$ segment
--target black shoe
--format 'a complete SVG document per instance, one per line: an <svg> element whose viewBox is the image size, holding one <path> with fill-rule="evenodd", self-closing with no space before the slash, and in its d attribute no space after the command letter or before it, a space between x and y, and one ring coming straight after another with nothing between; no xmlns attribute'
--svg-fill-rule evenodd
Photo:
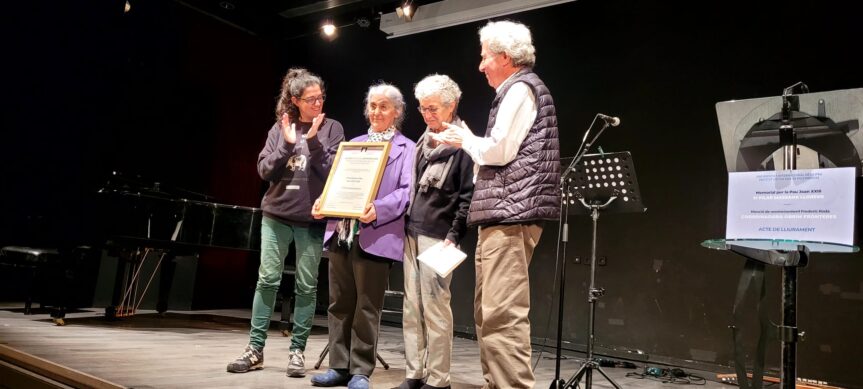
<svg viewBox="0 0 863 389"><path fill-rule="evenodd" d="M407 379L396 388L398 389L420 389L424 384L422 380L420 379Z"/></svg>
<svg viewBox="0 0 863 389"><path fill-rule="evenodd" d="M227 365L227 371L233 373L244 373L253 370L263 369L263 350L259 351L248 345L241 356Z"/></svg>

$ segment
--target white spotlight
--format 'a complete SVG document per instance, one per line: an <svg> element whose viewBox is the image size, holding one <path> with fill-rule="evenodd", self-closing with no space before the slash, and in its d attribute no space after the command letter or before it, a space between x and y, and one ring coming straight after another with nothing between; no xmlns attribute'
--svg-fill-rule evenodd
<svg viewBox="0 0 863 389"><path fill-rule="evenodd" d="M326 22L321 28L324 35L328 37L332 37L335 34L336 30L336 26L330 22Z"/></svg>
<svg viewBox="0 0 863 389"><path fill-rule="evenodd" d="M405 1L401 6L396 8L396 13L399 18L403 18L409 22L412 20L414 9L411 1Z"/></svg>

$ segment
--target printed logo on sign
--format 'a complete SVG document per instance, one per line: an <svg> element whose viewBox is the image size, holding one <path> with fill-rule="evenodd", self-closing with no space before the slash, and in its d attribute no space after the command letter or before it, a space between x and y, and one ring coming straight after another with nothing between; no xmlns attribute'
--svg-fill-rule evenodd
<svg viewBox="0 0 863 389"><path fill-rule="evenodd" d="M302 155L293 155L288 161L286 167L292 171L300 170L301 171L305 171L307 162L306 156Z"/></svg>

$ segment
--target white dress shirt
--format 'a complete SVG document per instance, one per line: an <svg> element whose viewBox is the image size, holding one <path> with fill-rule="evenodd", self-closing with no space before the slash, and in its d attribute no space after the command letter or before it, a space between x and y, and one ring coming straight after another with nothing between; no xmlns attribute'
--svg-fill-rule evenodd
<svg viewBox="0 0 863 389"><path fill-rule="evenodd" d="M497 113L495 123L488 137L481 137L470 133L463 137L462 147L472 158L477 165L474 170L478 172L478 167L483 165L502 166L514 160L521 145L525 139L537 116L537 108L534 93L526 83L518 82L511 86L501 101ZM497 92L514 76L513 74L497 88Z"/></svg>

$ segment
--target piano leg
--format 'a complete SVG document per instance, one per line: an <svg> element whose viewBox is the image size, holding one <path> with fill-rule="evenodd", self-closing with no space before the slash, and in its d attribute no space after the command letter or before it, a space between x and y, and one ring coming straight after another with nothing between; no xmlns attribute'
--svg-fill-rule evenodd
<svg viewBox="0 0 863 389"><path fill-rule="evenodd" d="M105 308L105 318L111 320L124 316L124 310L126 307L122 306L124 303L123 299L128 283L129 285L133 270L133 264L137 262L137 249L120 248L117 256L118 260L116 271L112 301L111 305Z"/></svg>
<svg viewBox="0 0 863 389"><path fill-rule="evenodd" d="M168 304L176 266L175 255L173 252L167 250L166 255L161 264L160 275L160 282L158 294L158 299L156 309L159 314L164 314L168 309Z"/></svg>
<svg viewBox="0 0 863 389"><path fill-rule="evenodd" d="M54 324L61 326L65 326L65 316L67 309L74 300L72 297L73 293L73 284L75 272L70 263L65 261L56 268L52 270L56 273L51 286L51 294L56 300L55 302L57 305L50 309L50 315Z"/></svg>
<svg viewBox="0 0 863 389"><path fill-rule="evenodd" d="M26 282L27 287L25 304L24 313L26 315L32 315L32 310L33 294L35 289L33 285L36 281L36 276L37 270L35 266L30 268L28 274L29 278L27 284Z"/></svg>
<svg viewBox="0 0 863 389"><path fill-rule="evenodd" d="M65 324L65 316L66 310L64 306L61 306L57 308L51 311L52 322L58 326L64 326Z"/></svg>

